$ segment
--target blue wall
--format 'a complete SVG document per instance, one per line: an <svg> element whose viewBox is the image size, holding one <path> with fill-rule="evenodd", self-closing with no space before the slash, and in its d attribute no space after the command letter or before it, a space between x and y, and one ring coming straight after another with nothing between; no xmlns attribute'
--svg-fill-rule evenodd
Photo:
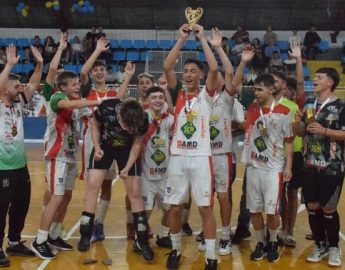
<svg viewBox="0 0 345 270"><path fill-rule="evenodd" d="M47 123L47 118L45 117L24 117L24 138L27 139L38 139L43 140L44 133L46 129Z"/></svg>

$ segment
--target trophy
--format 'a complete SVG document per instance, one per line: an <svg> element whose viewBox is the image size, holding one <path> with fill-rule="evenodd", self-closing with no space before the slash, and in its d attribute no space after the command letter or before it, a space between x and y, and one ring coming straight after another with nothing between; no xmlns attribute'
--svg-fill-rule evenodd
<svg viewBox="0 0 345 270"><path fill-rule="evenodd" d="M189 25L190 30L191 29L193 25L197 24L201 17L202 17L203 13L203 9L200 7L199 7L196 9L192 9L191 7L187 7L185 10L185 16Z"/></svg>
<svg viewBox="0 0 345 270"><path fill-rule="evenodd" d="M306 113L307 123L309 124L316 121L315 116L315 109L311 107L310 107L306 109Z"/></svg>

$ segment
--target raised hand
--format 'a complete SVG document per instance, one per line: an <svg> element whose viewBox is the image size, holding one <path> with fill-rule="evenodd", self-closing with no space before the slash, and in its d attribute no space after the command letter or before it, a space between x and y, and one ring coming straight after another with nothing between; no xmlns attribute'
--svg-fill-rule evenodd
<svg viewBox="0 0 345 270"><path fill-rule="evenodd" d="M96 49L97 50L101 52L103 52L107 51L110 47L108 41L105 37L101 37L97 42Z"/></svg>
<svg viewBox="0 0 345 270"><path fill-rule="evenodd" d="M290 51L288 51L289 55L295 58L301 57L301 53L300 42L297 40L293 40L295 41L290 42L291 53Z"/></svg>
<svg viewBox="0 0 345 270"><path fill-rule="evenodd" d="M241 59L242 60L248 63L249 62L252 60L255 54L255 52L252 46L250 45L246 45L243 50L242 54Z"/></svg>
<svg viewBox="0 0 345 270"><path fill-rule="evenodd" d="M7 64L13 66L18 63L20 56L18 55L17 57L16 52L16 46L12 44L10 44L6 49Z"/></svg>
<svg viewBox="0 0 345 270"><path fill-rule="evenodd" d="M37 47L35 47L31 45L31 47L30 45L31 51L37 63L43 63L43 58L39 51L38 51Z"/></svg>
<svg viewBox="0 0 345 270"><path fill-rule="evenodd" d="M60 34L59 47L58 49L65 50L67 47L68 37L68 33L66 32L64 32Z"/></svg>
<svg viewBox="0 0 345 270"><path fill-rule="evenodd" d="M212 39L209 37L207 37L208 40L211 45L215 48L220 48L221 46L223 34L222 33L218 28L212 28Z"/></svg>
<svg viewBox="0 0 345 270"><path fill-rule="evenodd" d="M195 36L200 40L200 39L204 38L204 27L198 24L194 24L196 25L193 25L191 31L194 32Z"/></svg>
<svg viewBox="0 0 345 270"><path fill-rule="evenodd" d="M188 37L190 33L189 25L187 24L183 24L179 29L179 38L184 39L182 40L186 40Z"/></svg>
<svg viewBox="0 0 345 270"><path fill-rule="evenodd" d="M135 64L133 62L129 61L126 64L125 69L125 73L126 71L127 75L132 77L134 75L135 71Z"/></svg>

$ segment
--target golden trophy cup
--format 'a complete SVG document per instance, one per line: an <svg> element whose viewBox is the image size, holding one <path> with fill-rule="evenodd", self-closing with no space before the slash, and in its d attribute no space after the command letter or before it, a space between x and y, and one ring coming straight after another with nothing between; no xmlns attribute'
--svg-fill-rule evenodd
<svg viewBox="0 0 345 270"><path fill-rule="evenodd" d="M200 7L199 7L196 9L192 9L191 7L187 7L185 10L185 16L189 25L190 30L191 29L193 25L197 24L201 17L202 17L203 13L203 9Z"/></svg>
<svg viewBox="0 0 345 270"><path fill-rule="evenodd" d="M307 119L307 123L309 124L316 121L315 116L315 112L314 108L307 108L306 113Z"/></svg>

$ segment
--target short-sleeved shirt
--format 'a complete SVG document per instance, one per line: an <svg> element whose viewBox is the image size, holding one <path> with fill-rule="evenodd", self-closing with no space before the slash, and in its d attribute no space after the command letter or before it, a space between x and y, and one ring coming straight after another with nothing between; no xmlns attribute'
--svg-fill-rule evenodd
<svg viewBox="0 0 345 270"><path fill-rule="evenodd" d="M23 114L22 112L23 104L21 103L13 103L11 107L7 107L1 100L0 103L0 170L10 170L22 168L26 165L27 161L24 143Z"/></svg>
<svg viewBox="0 0 345 270"><path fill-rule="evenodd" d="M276 104L271 113L270 108L262 108L264 122L260 113L260 106L255 101L248 109L247 117L245 130L246 128L244 143L244 147L242 155L242 161L255 167L270 171L283 172L284 160L283 150L285 141L292 142L293 138L292 129L292 121L289 109L285 106L281 104ZM266 135L260 134L260 129L264 123L268 132Z"/></svg>
<svg viewBox="0 0 345 270"><path fill-rule="evenodd" d="M303 146L304 166L305 170L322 170L325 174L334 175L344 172L344 141L332 139L328 136L313 134L307 132L303 139ZM324 127L334 130L341 130L345 131L345 106L344 102L338 99L326 104L321 110L317 116L316 121ZM314 102L309 101L306 105L308 107L313 106ZM321 104L317 104L316 109L320 108Z"/></svg>
<svg viewBox="0 0 345 270"><path fill-rule="evenodd" d="M148 130L148 116L145 112L144 120L141 127L139 128L137 132L133 134L129 133L122 128L118 120L118 116L116 106L122 102L118 99L111 99L107 100L104 100L97 108L94 113L95 118L101 125L101 136L100 138L101 144L105 144L118 149L126 149L130 150L133 144L135 138L139 136L143 136Z"/></svg>

